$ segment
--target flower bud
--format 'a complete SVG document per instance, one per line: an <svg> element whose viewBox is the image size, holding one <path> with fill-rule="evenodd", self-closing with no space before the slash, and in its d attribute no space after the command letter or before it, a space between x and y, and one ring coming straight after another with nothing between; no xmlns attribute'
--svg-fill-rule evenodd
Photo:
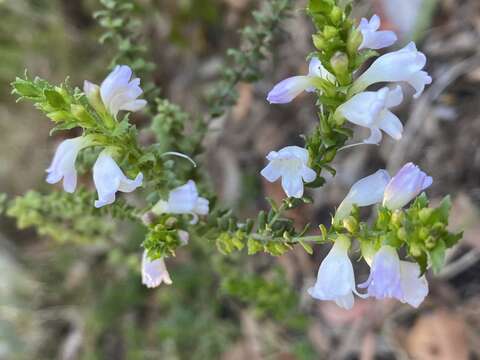
<svg viewBox="0 0 480 360"><path fill-rule="evenodd" d="M362 43L362 39L363 39L360 31L356 29L352 29L348 36L347 43L347 50L348 52L351 56L356 54L361 43Z"/></svg>
<svg viewBox="0 0 480 360"><path fill-rule="evenodd" d="M330 18L332 22L332 23L337 24L342 20L343 15L343 11L340 7L336 6L335 5L330 13Z"/></svg>
<svg viewBox="0 0 480 360"><path fill-rule="evenodd" d="M406 163L390 181L386 187L383 200L383 205L389 209L392 210L401 208L407 204L417 196L420 192L429 187L432 183L432 178L425 173L417 166L412 163Z"/></svg>
<svg viewBox="0 0 480 360"><path fill-rule="evenodd" d="M316 48L319 50L324 49L326 45L326 41L324 40L323 36L317 34L313 34L315 35L312 35L312 40L315 47Z"/></svg>
<svg viewBox="0 0 480 360"><path fill-rule="evenodd" d="M428 229L425 227L421 227L418 234L420 239L423 240L427 239L427 237L428 237L430 233Z"/></svg>
<svg viewBox="0 0 480 360"><path fill-rule="evenodd" d="M323 35L327 40L336 37L338 34L338 29L335 27L327 25L328 26L325 26L323 31Z"/></svg>
<svg viewBox="0 0 480 360"><path fill-rule="evenodd" d="M349 216L343 220L343 226L352 234L356 233L358 229L358 223L356 219L352 216Z"/></svg>
<svg viewBox="0 0 480 360"><path fill-rule="evenodd" d="M428 221L433 212L433 209L429 208L423 208L425 209L421 209L418 213L419 219L424 223Z"/></svg>
<svg viewBox="0 0 480 360"><path fill-rule="evenodd" d="M101 98L100 91L100 87L97 85L85 80L83 89L89 103L98 113L102 113L106 112L106 109Z"/></svg>
<svg viewBox="0 0 480 360"><path fill-rule="evenodd" d="M345 53L341 52L336 52L330 60L330 63L335 74L340 82L344 84L349 82L350 77L349 68L349 62L348 57Z"/></svg>
<svg viewBox="0 0 480 360"><path fill-rule="evenodd" d="M80 105L72 104L71 107L71 111L73 115L77 118L81 126L85 128L89 128L93 126L95 123L95 121L91 116L86 110L84 106Z"/></svg>
<svg viewBox="0 0 480 360"><path fill-rule="evenodd" d="M407 234L405 228L401 227L403 228L399 228L397 232L397 237L401 240L406 240L407 236Z"/></svg>
<svg viewBox="0 0 480 360"><path fill-rule="evenodd" d="M394 212L393 213L391 218L392 224L394 224L396 226L402 226L403 222L405 217L403 212L398 210Z"/></svg>

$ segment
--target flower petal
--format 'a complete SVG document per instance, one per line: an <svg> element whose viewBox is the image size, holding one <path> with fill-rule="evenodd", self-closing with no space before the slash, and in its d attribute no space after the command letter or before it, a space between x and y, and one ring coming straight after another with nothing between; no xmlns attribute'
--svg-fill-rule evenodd
<svg viewBox="0 0 480 360"><path fill-rule="evenodd" d="M391 112L387 110L383 114L383 116L379 123L379 128L384 131L395 140L400 140L402 136L403 126L400 120L396 115Z"/></svg>
<svg viewBox="0 0 480 360"><path fill-rule="evenodd" d="M273 162L271 162L260 172L263 177L264 177L270 182L274 182L276 181L280 178L281 174L280 168Z"/></svg>
<svg viewBox="0 0 480 360"><path fill-rule="evenodd" d="M358 28L362 34L363 39L361 45L359 46L359 50L367 48L370 49L379 49L390 46L397 41L397 37L393 31L378 31L380 24L380 19L378 15L373 15L369 22L363 17Z"/></svg>
<svg viewBox="0 0 480 360"><path fill-rule="evenodd" d="M307 183L311 182L315 180L317 176L317 173L312 169L306 166L304 166L301 171L301 173L300 173L304 181Z"/></svg>
<svg viewBox="0 0 480 360"><path fill-rule="evenodd" d="M382 82L407 82L417 90L415 97L419 96L423 90L424 86L431 83L431 78L426 72L422 70L426 63L426 59L425 55L417 50L415 44L411 42L401 49L397 51L385 54L376 59L368 69L355 81L351 90L354 94L363 90L373 83Z"/></svg>
<svg viewBox="0 0 480 360"><path fill-rule="evenodd" d="M282 187L285 192L289 198L290 197L300 198L303 196L304 188L303 182L301 176L297 175L287 176L283 175L282 178Z"/></svg>
<svg viewBox="0 0 480 360"><path fill-rule="evenodd" d="M48 183L53 184L59 182L63 177L63 187L66 192L73 193L75 190L77 182L77 174L75 164L76 159L79 152L90 144L86 137L82 136L65 140L58 146L51 164L46 170L48 174L46 180Z"/></svg>
<svg viewBox="0 0 480 360"><path fill-rule="evenodd" d="M157 259L153 261L149 259L146 251L144 251L142 258L142 283L149 288L154 288L158 286L162 283L164 283L168 285L173 284L169 274L164 261L163 258Z"/></svg>
<svg viewBox="0 0 480 360"><path fill-rule="evenodd" d="M144 176L140 173L134 181L127 178L117 164L105 149L101 152L96 161L93 168L93 176L95 187L96 187L99 199L95 202L95 206L99 207L113 203L115 200L115 194L117 191L130 192L134 190L141 185Z"/></svg>
<svg viewBox="0 0 480 360"><path fill-rule="evenodd" d="M404 206L412 200L424 190L432 184L433 180L417 166L412 163L406 163L390 181L385 190L383 202L383 205L392 210L398 209Z"/></svg>
<svg viewBox="0 0 480 360"><path fill-rule="evenodd" d="M272 90L268 93L267 98L267 102L275 104L284 104L290 102L302 92L309 88L312 84L311 78L307 76L295 76L286 79L280 82L274 86Z"/></svg>
<svg viewBox="0 0 480 360"><path fill-rule="evenodd" d="M377 128L370 128L370 136L364 140L363 139L363 143L368 144L372 144L377 145L381 142L382 138L382 134L380 130Z"/></svg>
<svg viewBox="0 0 480 360"><path fill-rule="evenodd" d="M354 204L358 206L369 206L381 202L384 194L384 190L390 179L390 177L387 171L382 168L373 174L359 180L353 184L349 192L338 208L335 215L335 220L338 221L342 220L349 215Z"/></svg>
<svg viewBox="0 0 480 360"><path fill-rule="evenodd" d="M420 305L428 294L429 290L427 281L424 275L420 277L420 269L418 264L416 263L404 261L400 261L401 282L403 297L404 298L400 299L403 303L407 303L412 306L416 308Z"/></svg>

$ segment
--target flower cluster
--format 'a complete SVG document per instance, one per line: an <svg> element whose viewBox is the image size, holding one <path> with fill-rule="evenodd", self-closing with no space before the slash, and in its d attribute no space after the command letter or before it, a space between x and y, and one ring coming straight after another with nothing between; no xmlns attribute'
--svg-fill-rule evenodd
<svg viewBox="0 0 480 360"><path fill-rule="evenodd" d="M106 124L112 124L117 118L119 111L138 111L147 105L146 101L138 98L143 92L140 86L140 79L136 78L132 79L132 70L126 65L116 67L99 86L87 81L84 84L84 93L89 103L103 119L107 119ZM118 192L131 193L143 184L143 175L140 171L133 180L127 177L114 159L116 152L115 145L103 149L98 156L93 166L93 181L98 194L98 198L93 205L98 208L114 203ZM51 184L57 183L63 179L63 187L66 192L74 193L77 183L77 172L75 164L78 154L84 149L99 145L96 140L95 134L85 134L76 138L64 140L57 148L52 163L46 171L48 173L46 181ZM199 196L195 183L191 180L184 185L171 190L167 201L160 200L152 209L153 213L188 214L193 216L190 224L195 224L198 220L198 216L207 215L209 211L209 200ZM155 287L163 283L170 284L172 283L163 258L150 259L145 249L142 259L142 282L148 287ZM178 230L178 236L181 245L187 245L189 237L188 233L182 230ZM188 156L174 152L164 153L185 157L193 162Z"/></svg>
<svg viewBox="0 0 480 360"><path fill-rule="evenodd" d="M394 298L417 308L429 292L425 272L430 266L436 273L443 264L446 250L456 244L462 235L448 232L449 197L436 208L430 207L424 191L432 184L432 179L412 163L405 164L393 177L383 168L356 182L336 210L331 226L319 225L320 233L309 235L310 225L299 230L285 212L312 201L305 193L305 187L319 187L325 182L322 171L336 173L331 164L338 152L351 146L346 144L353 136L352 124L368 129L371 134L361 143L380 144L384 132L397 142L402 138L403 124L393 111L404 100L403 82L415 89L414 99L419 97L432 78L423 70L427 59L412 42L399 50L380 55L375 51L392 45L398 40L394 32L381 30L380 18L376 15L355 25L349 17L349 7L342 7L334 0L309 0L307 9L317 29L312 38L316 51L309 56L309 74L290 77L276 84L266 96L270 104L287 104L304 92L317 96L318 124L311 133L302 136L306 147L292 145L267 153L268 164L259 172L269 182L280 181L286 196L279 204L268 198L270 210L259 212L256 218L238 221L231 210L215 206L201 196L194 179L205 178L197 170L164 158L171 155L187 159L196 164L186 153L196 156L200 154L202 141L208 128L203 118L193 127L185 126L190 116L166 100L138 99L143 93L139 78L134 78L130 66L118 65L99 86L85 80L83 90L70 88L66 82L57 87L41 79L17 78L12 85L20 99L29 99L55 123L54 131L79 127L84 130L81 136L65 140L59 145L48 169L46 181L52 184L62 181L65 192L74 193L77 187L77 169L92 169L93 180L98 196L82 188L72 198L59 191L66 203L76 203L75 212L50 214L52 206L43 206L36 195L15 203L10 212L22 224L38 224L50 216L56 220L41 228L45 233L58 234L54 229L59 220L88 214L88 219L105 214L142 223L146 228L141 267L142 283L150 288L173 283L164 260L179 247L187 245L191 239L200 238L207 243L215 243L222 254L247 249L248 255L263 251L279 256L298 243L311 255L313 243L333 242L333 247L320 266L316 283L307 292L315 299L334 301L341 307L349 309L354 305L354 297ZM256 79L258 55L255 51L271 41L264 30L274 26L278 18L255 17L265 21L258 31L260 45L254 46L251 58L236 51L233 57L241 62L236 70L229 71L218 100L209 109L209 116L222 114L233 101L233 89L238 81ZM129 123L128 114L148 106L146 113L153 116L152 130L157 141L153 144L142 147L134 124ZM349 251L356 248L370 267L370 276L362 283L357 285ZM123 201L116 201L117 192L130 193L140 187L144 188L140 209ZM361 220L358 208L378 204L376 219L370 223ZM365 61L378 56L366 70L362 71ZM91 232L106 233L98 222ZM393 83L371 89L370 84ZM406 254L408 260L400 260L399 254ZM34 211L28 211L32 201L35 205ZM272 10L288 9L286 1L284 6ZM188 127L195 130L186 137ZM360 246L351 246L355 240Z"/></svg>
<svg viewBox="0 0 480 360"><path fill-rule="evenodd" d="M374 297L378 299L392 297L416 307L422 302L428 292L428 284L417 262L400 261L396 248L384 243L370 251L371 259L362 254L371 266L369 279L357 287L367 289L367 294L358 293L352 264L347 254L352 242L348 235L333 233L334 245L320 266L316 283L308 292L313 298L334 301L343 308L350 309L354 303L354 294L363 297ZM401 120L390 110L403 102L402 86L384 87L373 92L365 89L372 84L390 82L408 82L416 91L414 98L420 96L425 86L431 82L431 78L423 69L426 63L426 56L417 50L414 43L409 43L405 48L378 57L366 71L350 84L342 102L333 110L333 119L340 124L346 121L370 129L370 136L362 142L369 144L380 144L383 131L395 140L401 140L403 128ZM392 211L402 208L432 184L432 179L412 163L407 163L392 179L386 170L379 170L373 174L356 182L338 208L334 217L334 225L349 217L353 208L381 203L383 207ZM266 98L270 103L281 104L290 102L303 91L317 92L322 103L322 96L328 92L332 84L347 82L348 77L340 74L347 71L347 58L336 52L329 64L334 73L329 71L315 55L310 61L308 75L291 77L275 85ZM311 168L308 150L294 146L288 146L278 151L272 151L266 156L270 163L260 172L270 183L281 178L282 187L288 197L302 198L305 184L314 181L318 174ZM398 38L392 31L380 31L380 18L375 14L370 20L363 18L354 32L359 35L355 50L359 52L380 49L393 45ZM320 42L319 50L324 47Z"/></svg>
<svg viewBox="0 0 480 360"><path fill-rule="evenodd" d="M142 94L142 90L139 86L141 80L137 78L131 80L132 71L128 66L124 65L115 68L99 86L86 81L83 88L91 106L101 114L115 118L120 110L135 111L139 110L146 105L146 101L137 99ZM98 200L94 203L97 208L111 204L115 201L115 195L118 191L129 193L142 185L143 179L143 174L139 173L134 180L127 178L114 159L115 148L104 148L98 157L93 167L93 179L98 195ZM88 135L65 140L58 146L51 165L46 171L48 173L47 182L53 184L63 180L64 190L71 193L75 191L77 180L77 174L75 163L80 150L97 145L93 137Z"/></svg>
<svg viewBox="0 0 480 360"><path fill-rule="evenodd" d="M401 208L407 204L424 190L432 184L432 179L412 163L407 163L392 179L386 170L381 170L356 182L338 208L334 218L336 222L341 221L349 216L354 206L367 206L382 203L384 207L393 211ZM388 245L382 245L372 258L363 255L371 267L371 272L367 281L357 287L369 289L366 295L380 299L392 297L416 307L422 302L428 292L428 285L424 276L420 277L420 266L414 262L400 261L396 249ZM329 254L320 266L317 281L314 287L309 290L309 294L318 299L335 301L338 305L348 309L352 307L354 302L353 293L363 297L356 290L353 269L347 252L350 246L350 239L343 235L338 238ZM343 274L340 278L337 274Z"/></svg>

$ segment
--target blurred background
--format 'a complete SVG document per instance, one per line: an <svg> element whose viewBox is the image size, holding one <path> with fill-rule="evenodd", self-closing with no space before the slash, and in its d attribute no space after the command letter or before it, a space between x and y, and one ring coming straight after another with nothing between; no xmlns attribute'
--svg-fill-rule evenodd
<svg viewBox="0 0 480 360"><path fill-rule="evenodd" d="M447 255L447 265L438 277L429 276L430 294L418 310L394 301L357 300L353 311L343 311L331 303L313 301L304 290L311 286L328 247L316 247L312 257L299 247L278 258L261 254L250 257L219 255L214 244L191 244L167 262L174 284L149 290L141 286L139 266L143 230L126 223L103 223L108 230L108 239L54 240L29 228L19 231L13 218L0 217L0 359L217 359L232 360L283 359L480 359L480 29L480 0L365 0L354 2L355 17L381 15L384 27L397 31L403 44L413 38L428 58L427 69L434 80L419 100L402 104L396 112L405 124L404 139L396 143L386 136L380 147L364 146L342 151L335 161L337 176L312 194L315 204L290 213L299 225L329 223L332 210L342 200L352 183L384 166L393 173L405 162L414 161L435 179L428 193L434 202L451 193L453 203L451 228L465 230L463 241ZM51 123L28 103L15 103L8 84L26 71L58 84L68 76L72 85L81 86L84 79L99 83L106 74L115 49L97 42L103 31L91 14L103 8L96 0L0 0L0 191L11 199L33 188L43 193L53 189L44 182L44 172L59 141L71 135L60 132L49 138ZM284 32L274 44L273 54L262 65L265 77L255 85L238 84L239 99L235 107L216 123L205 143L209 176L223 203L236 209L240 216L252 216L265 206L264 195L279 199L284 195L278 184L263 183L259 175L268 151L303 142L298 134L310 131L316 123L315 108L311 95L305 95L286 106L269 106L265 100L266 93L280 79L307 71L306 57L311 50L312 25L304 10L307 1L297 0L291 17L282 23ZM238 29L252 23L251 11L261 7L263 0L139 0L136 14L140 20L141 39L154 66L153 80L163 96L194 115L206 111L204 95L218 78L227 48L239 46ZM249 272L230 273L221 269L240 261ZM356 268L357 279L364 280L369 271L360 262ZM134 120L140 128L150 121L138 114ZM366 135L356 128L356 135L360 140Z"/></svg>

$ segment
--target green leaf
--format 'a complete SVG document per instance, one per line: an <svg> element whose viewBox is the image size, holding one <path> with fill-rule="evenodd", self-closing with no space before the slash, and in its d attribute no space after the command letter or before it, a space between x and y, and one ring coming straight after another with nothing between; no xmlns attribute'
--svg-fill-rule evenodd
<svg viewBox="0 0 480 360"><path fill-rule="evenodd" d="M442 268L444 263L445 257L446 246L443 240L440 240L432 251L429 252L429 257L432 268L435 274L438 274Z"/></svg>
<svg viewBox="0 0 480 360"><path fill-rule="evenodd" d="M41 92L36 88L34 84L27 80L22 79L17 77L15 81L12 84L13 88L13 93L16 94L20 95L21 97L30 98L36 98L41 95Z"/></svg>
<svg viewBox="0 0 480 360"><path fill-rule="evenodd" d="M312 255L313 254L313 250L311 245L302 241L299 241L299 243L309 255Z"/></svg>
<svg viewBox="0 0 480 360"><path fill-rule="evenodd" d="M420 270L422 276L425 272L426 272L428 263L428 259L426 253L422 252L421 255L414 257L415 261L417 262L420 267Z"/></svg>
<svg viewBox="0 0 480 360"><path fill-rule="evenodd" d="M66 103L62 95L56 91L50 89L46 89L45 91L44 89L44 94L49 105L57 109L61 109L65 108L67 104Z"/></svg>

